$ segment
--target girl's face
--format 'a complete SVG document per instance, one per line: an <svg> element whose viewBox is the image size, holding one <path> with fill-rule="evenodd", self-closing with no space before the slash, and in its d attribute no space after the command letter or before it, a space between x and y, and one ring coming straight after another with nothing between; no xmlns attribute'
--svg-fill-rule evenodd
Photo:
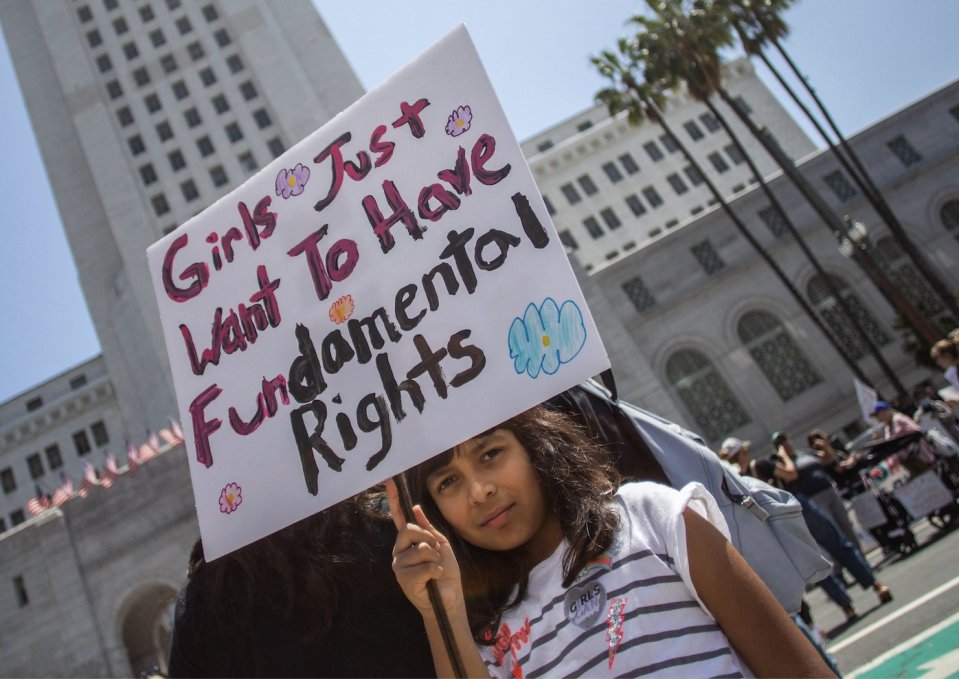
<svg viewBox="0 0 959 679"><path fill-rule="evenodd" d="M558 547L563 537L558 518L548 510L545 496L527 452L510 430L498 429L487 435L476 438L458 446L449 464L430 475L427 480L427 488L442 515L459 536L474 546L495 551L503 551L522 547L528 557L537 562L546 558Z"/></svg>

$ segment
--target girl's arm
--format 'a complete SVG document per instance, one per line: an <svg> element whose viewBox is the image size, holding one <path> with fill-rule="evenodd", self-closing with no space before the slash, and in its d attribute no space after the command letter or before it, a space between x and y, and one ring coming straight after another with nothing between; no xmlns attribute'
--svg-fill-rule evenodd
<svg viewBox="0 0 959 679"><path fill-rule="evenodd" d="M836 677L772 594L737 551L715 527L694 510L687 508L683 513L685 525L691 579L697 593L737 652L757 677L805 677L829 678Z"/></svg>
<svg viewBox="0 0 959 679"><path fill-rule="evenodd" d="M459 568L448 540L431 525L418 505L414 509L416 524L405 524L396 486L389 479L386 483L387 495L393 519L399 533L393 551L393 570L404 593L422 615L432 651L437 677L454 677L440 628L428 597L427 582L432 579L436 581L453 630L454 637L468 677L488 679L490 676L475 644L468 624Z"/></svg>
<svg viewBox="0 0 959 679"><path fill-rule="evenodd" d="M774 472L775 477L780 479L788 483L794 481L798 478L798 471L792 458L780 448L776 453L780 461L776 465Z"/></svg>

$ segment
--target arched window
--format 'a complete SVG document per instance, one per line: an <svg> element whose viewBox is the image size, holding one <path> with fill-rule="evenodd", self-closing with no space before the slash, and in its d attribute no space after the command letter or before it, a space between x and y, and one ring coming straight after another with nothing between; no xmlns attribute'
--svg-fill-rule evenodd
<svg viewBox="0 0 959 679"><path fill-rule="evenodd" d="M817 274L807 285L807 295L813 304L836 335L847 352L856 360L867 354L868 348L856 329L830 290L824 277ZM829 277L855 318L876 346L883 346L890 343L891 339L866 309L844 280L836 276Z"/></svg>
<svg viewBox="0 0 959 679"><path fill-rule="evenodd" d="M704 436L708 441L718 441L740 427L750 422L750 419L724 380L706 356L696 350L684 349L673 353L666 363L666 375Z"/></svg>
<svg viewBox="0 0 959 679"><path fill-rule="evenodd" d="M878 241L876 245L876 258L891 280L902 292L910 303L924 316L929 320L934 322L944 309L937 297L920 274L899 243L891 236L886 236Z"/></svg>
<svg viewBox="0 0 959 679"><path fill-rule="evenodd" d="M744 315L738 326L739 337L783 400L788 401L823 380L808 362L805 356L795 343L778 318L769 313L761 311L753 311Z"/></svg>
<svg viewBox="0 0 959 679"><path fill-rule="evenodd" d="M948 231L954 235L959 236L959 200L950 200L944 204L940 211L940 217L943 224Z"/></svg>

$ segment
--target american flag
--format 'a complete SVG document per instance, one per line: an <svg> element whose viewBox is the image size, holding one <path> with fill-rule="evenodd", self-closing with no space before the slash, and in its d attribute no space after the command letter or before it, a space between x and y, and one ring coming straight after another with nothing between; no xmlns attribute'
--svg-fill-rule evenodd
<svg viewBox="0 0 959 679"><path fill-rule="evenodd" d="M36 496L30 499L26 504L27 511L34 515L38 515L50 508L51 504L50 500L46 495L39 485L35 485Z"/></svg>
<svg viewBox="0 0 959 679"><path fill-rule="evenodd" d="M177 446L180 442L172 432L171 430L163 428L165 429L160 429L158 433L160 438L162 438L164 442L171 446Z"/></svg>
<svg viewBox="0 0 959 679"><path fill-rule="evenodd" d="M145 462L151 459L159 453L159 441L156 435L147 428L147 441L139 447L139 456L140 462Z"/></svg>
<svg viewBox="0 0 959 679"><path fill-rule="evenodd" d="M96 470L90 464L83 460L84 473L83 478L77 492L80 497L86 497L90 490L95 486L100 485L100 481L97 477Z"/></svg>
<svg viewBox="0 0 959 679"><path fill-rule="evenodd" d="M111 487L117 478L118 471L116 459L108 452L104 449L104 465L101 480L101 485L107 488Z"/></svg>
<svg viewBox="0 0 959 679"><path fill-rule="evenodd" d="M52 497L52 501L55 506L59 507L72 497L74 490L74 484L71 478L63 472L60 472L60 486L57 488Z"/></svg>
<svg viewBox="0 0 959 679"><path fill-rule="evenodd" d="M147 437L147 441L154 450L159 451L160 443L158 438L156 434L151 431L152 430L146 429Z"/></svg>
<svg viewBox="0 0 959 679"><path fill-rule="evenodd" d="M126 440L126 444L128 464L129 472L131 477L135 476L139 462L139 457L137 448L128 440Z"/></svg>
<svg viewBox="0 0 959 679"><path fill-rule="evenodd" d="M175 437L182 443L184 440L184 434L181 427L179 423L171 419L170 422L171 426L171 430Z"/></svg>

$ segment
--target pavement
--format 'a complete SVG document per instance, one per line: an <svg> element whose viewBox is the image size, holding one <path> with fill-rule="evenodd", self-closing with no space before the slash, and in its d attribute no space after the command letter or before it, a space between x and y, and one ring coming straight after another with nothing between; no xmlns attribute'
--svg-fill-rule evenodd
<svg viewBox="0 0 959 679"><path fill-rule="evenodd" d="M881 550L874 550L867 555L878 579L891 588L894 600L881 606L874 592L855 585L848 590L861 617L848 624L841 610L819 588L806 595L815 622L831 638L827 650L836 658L843 676L848 679L882 677L895 677L933 679L959 678L959 529L940 531L923 520L912 527L920 548L907 555L900 555L883 561Z"/></svg>

